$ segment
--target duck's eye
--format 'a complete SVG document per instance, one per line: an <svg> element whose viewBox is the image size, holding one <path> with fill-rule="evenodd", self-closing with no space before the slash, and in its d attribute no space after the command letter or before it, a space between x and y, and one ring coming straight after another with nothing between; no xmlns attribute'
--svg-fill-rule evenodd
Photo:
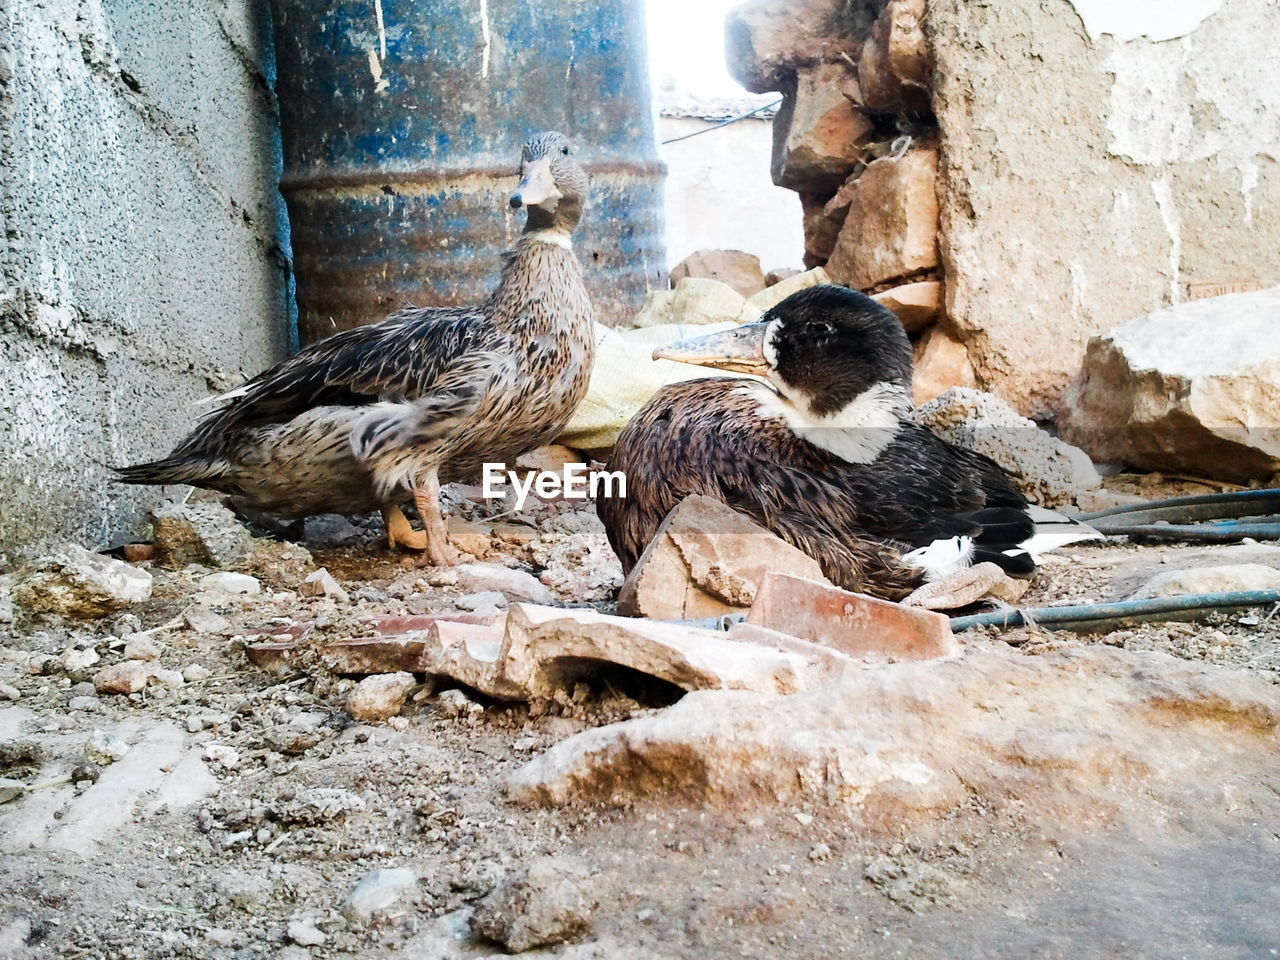
<svg viewBox="0 0 1280 960"><path fill-rule="evenodd" d="M561 148L561 153L566 156L570 154L570 147L566 145Z"/></svg>

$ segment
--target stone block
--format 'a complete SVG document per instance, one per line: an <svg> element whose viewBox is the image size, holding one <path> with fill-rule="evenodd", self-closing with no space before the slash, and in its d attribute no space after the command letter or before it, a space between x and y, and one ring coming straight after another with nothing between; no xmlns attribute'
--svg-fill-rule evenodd
<svg viewBox="0 0 1280 960"><path fill-rule="evenodd" d="M797 76L793 91L788 93L774 121L774 144L771 172L774 183L787 188L814 193L834 190L842 184L858 164L864 148L873 138L874 126L870 118L841 93L841 80L849 71L839 62L802 70Z"/></svg>
<svg viewBox="0 0 1280 960"><path fill-rule="evenodd" d="M749 304L743 296L727 284L710 278L686 277L676 283L672 305L672 313L676 324L697 325L731 322L740 324L759 320L759 311Z"/></svg>
<svg viewBox="0 0 1280 960"><path fill-rule="evenodd" d="M229 509L215 502L164 503L152 510L153 534L157 563L171 569L179 569L193 563L220 568L235 567L245 563L255 547L254 538Z"/></svg>
<svg viewBox="0 0 1280 960"><path fill-rule="evenodd" d="M75 544L65 544L59 550L36 561L31 571L20 578L12 589L12 599L29 615L49 614L80 619L96 619L119 611L133 604L151 598L152 577L149 572L116 559L89 551Z"/></svg>
<svg viewBox="0 0 1280 960"><path fill-rule="evenodd" d="M818 562L719 501L703 496L690 496L670 512L624 582L619 593L618 609L623 615L661 619L687 619L716 616L750 608L764 577L771 571L785 571L814 580L826 582Z"/></svg>
<svg viewBox="0 0 1280 960"><path fill-rule="evenodd" d="M948 442L985 455L996 461L1009 475L1017 487L1031 502L1047 507L1069 506L1087 492L1101 487L1101 479L1086 452L1044 431L1033 421L1022 416L999 396L977 390L954 388L912 411L911 419Z"/></svg>
<svg viewBox="0 0 1280 960"><path fill-rule="evenodd" d="M930 113L930 89L933 65L922 26L925 9L925 0L890 0L881 12L863 46L858 69L858 79L863 103L873 112L913 116Z"/></svg>
<svg viewBox="0 0 1280 960"><path fill-rule="evenodd" d="M673 290L650 290L639 313L633 319L633 325L637 328L644 328L672 324L676 322L673 310L675 294Z"/></svg>
<svg viewBox="0 0 1280 960"><path fill-rule="evenodd" d="M921 405L953 387L976 388L978 384L965 345L940 325L935 325L921 336L914 347L912 386L912 400L915 405Z"/></svg>
<svg viewBox="0 0 1280 960"><path fill-rule="evenodd" d="M927 280L900 285L874 295L873 298L886 307L897 316L908 333L920 332L939 320L943 314L943 286L940 281Z"/></svg>
<svg viewBox="0 0 1280 960"><path fill-rule="evenodd" d="M754 0L734 7L725 19L725 62L731 74L750 92L759 93L781 90L800 66L813 63L820 54L824 40L840 43L839 10L830 0Z"/></svg>
<svg viewBox="0 0 1280 960"><path fill-rule="evenodd" d="M861 290L937 268L938 264L938 201L935 189L938 159L937 149L916 146L899 157L887 156L873 161L856 180L848 213L825 269L834 282Z"/></svg>
<svg viewBox="0 0 1280 960"><path fill-rule="evenodd" d="M912 608L839 589L828 584L780 573L766 575L748 615L748 622L830 647L850 656L896 661L925 660L959 655L960 646L951 631L948 618L940 614Z"/></svg>
<svg viewBox="0 0 1280 960"><path fill-rule="evenodd" d="M1087 450L1095 459L1149 469L1185 472L1237 482L1268 479L1280 471L1280 302L1280 286L1267 290L1193 301L1134 319L1090 340L1081 370L1067 391L1060 421L1063 437Z"/></svg>
<svg viewBox="0 0 1280 960"><path fill-rule="evenodd" d="M756 310L764 312L791 294L807 287L831 282L824 269L819 266L790 276L769 287L749 299L748 304Z"/></svg>
<svg viewBox="0 0 1280 960"><path fill-rule="evenodd" d="M347 698L345 708L352 718L360 722L381 722L399 714L408 694L416 684L414 676L406 671L369 676L361 680Z"/></svg>
<svg viewBox="0 0 1280 960"><path fill-rule="evenodd" d="M697 250L671 269L670 276L673 284L686 277L704 278L717 280L728 285L746 299L766 288L765 280L758 256L739 250Z"/></svg>

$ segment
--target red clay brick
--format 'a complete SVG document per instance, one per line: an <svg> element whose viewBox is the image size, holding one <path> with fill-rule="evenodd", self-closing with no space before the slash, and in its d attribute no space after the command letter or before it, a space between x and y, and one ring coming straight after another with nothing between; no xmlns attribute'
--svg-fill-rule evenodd
<svg viewBox="0 0 1280 960"><path fill-rule="evenodd" d="M923 660L958 655L961 647L952 634L948 618L942 614L910 608L790 575L773 573L765 577L748 615L748 622L833 648L853 657L883 658L896 661Z"/></svg>

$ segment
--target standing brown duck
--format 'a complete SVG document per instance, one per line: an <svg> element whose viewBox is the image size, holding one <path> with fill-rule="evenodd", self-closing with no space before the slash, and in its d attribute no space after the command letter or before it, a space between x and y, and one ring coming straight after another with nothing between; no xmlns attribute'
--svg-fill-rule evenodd
<svg viewBox="0 0 1280 960"><path fill-rule="evenodd" d="M586 392L594 355L593 313L570 238L583 210L588 180L565 136L551 131L533 137L523 145L520 183L509 203L527 209L527 223L490 297L477 307L404 309L377 323L344 331L317 343L222 397L228 403L208 416L165 459L118 469L121 482L156 484L185 483L226 493L236 503L287 519L328 512L353 514L382 509L390 544L424 550L435 565L455 562L438 501L441 483L475 478L484 462L506 462L557 437ZM411 494L425 529L414 531L396 504Z"/></svg>

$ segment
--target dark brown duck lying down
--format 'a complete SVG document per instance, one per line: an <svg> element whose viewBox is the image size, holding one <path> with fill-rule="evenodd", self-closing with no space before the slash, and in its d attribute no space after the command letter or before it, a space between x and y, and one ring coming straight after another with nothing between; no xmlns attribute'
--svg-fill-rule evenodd
<svg viewBox="0 0 1280 960"><path fill-rule="evenodd" d="M506 462L557 437L587 390L594 352L592 309L569 238L582 213L588 182L568 140L554 131L530 138L523 146L520 183L509 203L527 209L527 224L503 268L498 286L484 303L470 308L412 308L324 339L223 397L227 404L209 415L164 459L119 469L120 481L143 484L189 484L227 493L234 503L288 519L326 512L353 514L382 509L391 543L425 551L433 564L454 562L438 500L441 483L475 479L485 461ZM411 494L425 529L414 531L396 504Z"/></svg>
<svg viewBox="0 0 1280 960"><path fill-rule="evenodd" d="M627 497L598 500L598 511L625 570L630 571L668 512L694 493L718 499L816 559L829 579L844 588L892 600L903 599L928 583L964 577L971 564L990 561L1014 578L1032 575L1037 552L1100 534L1067 518L1028 504L1001 468L987 457L949 444L903 418L909 409L911 347L899 320L871 298L839 286L818 286L793 294L768 311L761 322L654 350L655 356L763 377L759 380L717 378L683 382L663 388L633 418L618 438L609 466L627 475Z"/></svg>

